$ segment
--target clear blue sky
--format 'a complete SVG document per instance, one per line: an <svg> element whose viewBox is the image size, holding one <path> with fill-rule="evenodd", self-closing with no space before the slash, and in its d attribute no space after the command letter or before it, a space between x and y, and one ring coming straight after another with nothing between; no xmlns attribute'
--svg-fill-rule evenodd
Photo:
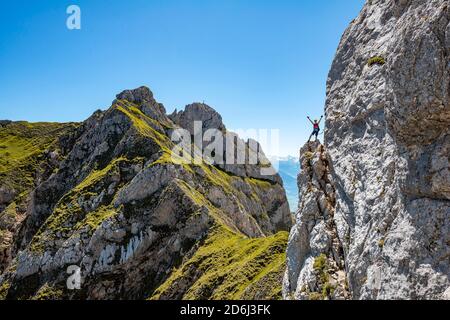
<svg viewBox="0 0 450 320"><path fill-rule="evenodd" d="M147 0L111 1L87 0L77 1L51 0L29 1L3 1L0 16L0 119L39 121L82 121L97 109L106 109L120 90L146 85L152 89L157 100L163 103L169 112L195 101L204 101L221 113L228 128L235 129L262 128L281 130L281 155L297 155L297 151L311 131L305 116L319 117L323 112L327 74L342 33L362 7L364 0ZM69 31L66 27L66 8L72 4L80 5L82 15L82 29Z"/></svg>

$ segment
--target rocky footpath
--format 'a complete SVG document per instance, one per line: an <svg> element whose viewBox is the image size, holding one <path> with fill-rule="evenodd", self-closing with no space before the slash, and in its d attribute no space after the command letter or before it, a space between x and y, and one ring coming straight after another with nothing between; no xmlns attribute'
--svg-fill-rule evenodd
<svg viewBox="0 0 450 320"><path fill-rule="evenodd" d="M183 126L188 130L191 120L203 120L207 126L226 130L220 116L211 108L203 104L192 112L190 107L176 117L167 115L163 105L157 102L147 87L121 92L107 111L98 111L81 124L61 124L56 135L41 143L43 147L28 154L20 153L20 161L10 153L20 144L28 148L32 141L39 142L46 124L22 124L35 134L27 133L19 142L15 137L20 128L14 128L14 134L7 130L18 123L5 123L0 130L6 141L2 149L11 161L1 163L0 243L5 254L1 255L0 299L160 299L181 298L224 299L245 297L250 299L281 298L281 278L285 265L285 249L291 218L284 190L278 175L264 177L259 174L262 164L242 164L240 169L204 163L179 163L172 153L175 147L170 137L174 130ZM82 281L78 290L67 289L68 269L79 268ZM14 182L14 171L18 177L24 174L30 186L20 189L20 183ZM189 271L192 265L196 266L195 274ZM244 142L244 148L251 148L249 142ZM17 174L17 167L24 169Z"/></svg>
<svg viewBox="0 0 450 320"><path fill-rule="evenodd" d="M320 175L308 179L303 172L300 178L301 204L288 246L288 266L284 283L284 298L308 299L308 292L318 289L314 281L314 262L324 253L321 259L339 265L339 259L343 259L343 271L348 281L349 295L322 295L327 299L339 298L368 299L450 299L450 157L450 6L447 0L425 0L403 1L371 0L366 3L360 14L352 23L343 36L330 72L327 85L325 149L328 160L327 178L321 182L331 181L335 201L327 200L328 190L316 186L308 191L307 184L321 184ZM328 219L323 217L324 222L317 222L317 216L323 215L323 207L315 201L318 196L334 205L330 228L318 227ZM343 252L338 259L329 245L334 239ZM313 150L312 169L324 166L317 163L318 152ZM335 293L340 285L331 283ZM328 248L320 247L327 242Z"/></svg>

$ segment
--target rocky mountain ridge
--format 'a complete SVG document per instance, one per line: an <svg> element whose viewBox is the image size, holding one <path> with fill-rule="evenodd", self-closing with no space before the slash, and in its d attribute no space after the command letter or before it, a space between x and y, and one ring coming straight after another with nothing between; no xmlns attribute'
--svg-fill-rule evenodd
<svg viewBox="0 0 450 320"><path fill-rule="evenodd" d="M207 164L175 163L173 157L174 144L170 138L173 131L192 120L217 119L205 123L209 126L225 127L213 109L205 105L191 113L191 107L177 117L167 116L164 107L156 101L147 87L121 92L108 110L97 112L81 124L53 124L5 123L0 130L6 160L2 165L0 223L1 256L0 297L7 299L97 299L194 298L199 299L252 298L275 298L281 296L281 281L287 236L291 223L289 208L279 175L262 177L257 165L216 166ZM80 268L81 281L80 290L67 290L67 269L72 266ZM48 131L48 139L43 139L42 130ZM249 142L243 142L244 148L250 148ZM23 174L14 174L23 166ZM22 188L24 179L30 183Z"/></svg>

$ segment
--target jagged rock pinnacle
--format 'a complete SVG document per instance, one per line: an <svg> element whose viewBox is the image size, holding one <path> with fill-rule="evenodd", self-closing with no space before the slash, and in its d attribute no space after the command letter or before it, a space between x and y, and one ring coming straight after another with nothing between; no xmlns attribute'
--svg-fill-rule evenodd
<svg viewBox="0 0 450 320"><path fill-rule="evenodd" d="M217 129L222 131L225 130L225 126L223 123L221 115L211 107L205 104L201 103L194 103L186 106L184 111L175 112L168 117L175 123L191 132L192 135L194 131L194 121L202 121L202 126L203 132L209 129Z"/></svg>
<svg viewBox="0 0 450 320"><path fill-rule="evenodd" d="M149 88L145 86L141 86L141 87L135 89L129 90L125 90L120 93L115 97L120 100L125 100L138 104L146 103L150 102L151 103L155 102L155 100L152 92Z"/></svg>
<svg viewBox="0 0 450 320"><path fill-rule="evenodd" d="M117 100L126 100L137 105L142 112L153 119L166 124L168 120L164 106L156 101L152 92L149 88L145 86L140 87L135 89L129 90L125 90L115 96ZM114 100L113 104L116 102Z"/></svg>

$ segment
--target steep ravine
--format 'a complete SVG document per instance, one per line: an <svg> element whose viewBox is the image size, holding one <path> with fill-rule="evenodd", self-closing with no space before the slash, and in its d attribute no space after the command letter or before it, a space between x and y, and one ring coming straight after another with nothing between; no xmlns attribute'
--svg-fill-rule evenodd
<svg viewBox="0 0 450 320"><path fill-rule="evenodd" d="M323 167L318 160L323 153L327 154L328 167L325 181L316 171L311 177L305 173L300 174L301 203L288 245L288 265L284 281L284 297L299 299L321 298L326 299L450 299L450 43L450 6L447 0L425 0L403 1L371 0L366 3L360 14L351 24L343 36L328 78L327 89L325 142L323 147L310 151L302 149L302 160L309 157L304 171ZM339 284L330 283L331 289L323 291L316 283L320 261L342 266L342 278L347 278L348 296L340 294ZM327 189L320 186L328 180L336 201L329 201ZM340 255L330 253L331 242L342 248ZM323 206L326 199L331 205L333 214L324 214ZM328 268L328 278L332 278L336 268ZM332 228L320 227L328 218ZM341 265L336 259L344 259Z"/></svg>

